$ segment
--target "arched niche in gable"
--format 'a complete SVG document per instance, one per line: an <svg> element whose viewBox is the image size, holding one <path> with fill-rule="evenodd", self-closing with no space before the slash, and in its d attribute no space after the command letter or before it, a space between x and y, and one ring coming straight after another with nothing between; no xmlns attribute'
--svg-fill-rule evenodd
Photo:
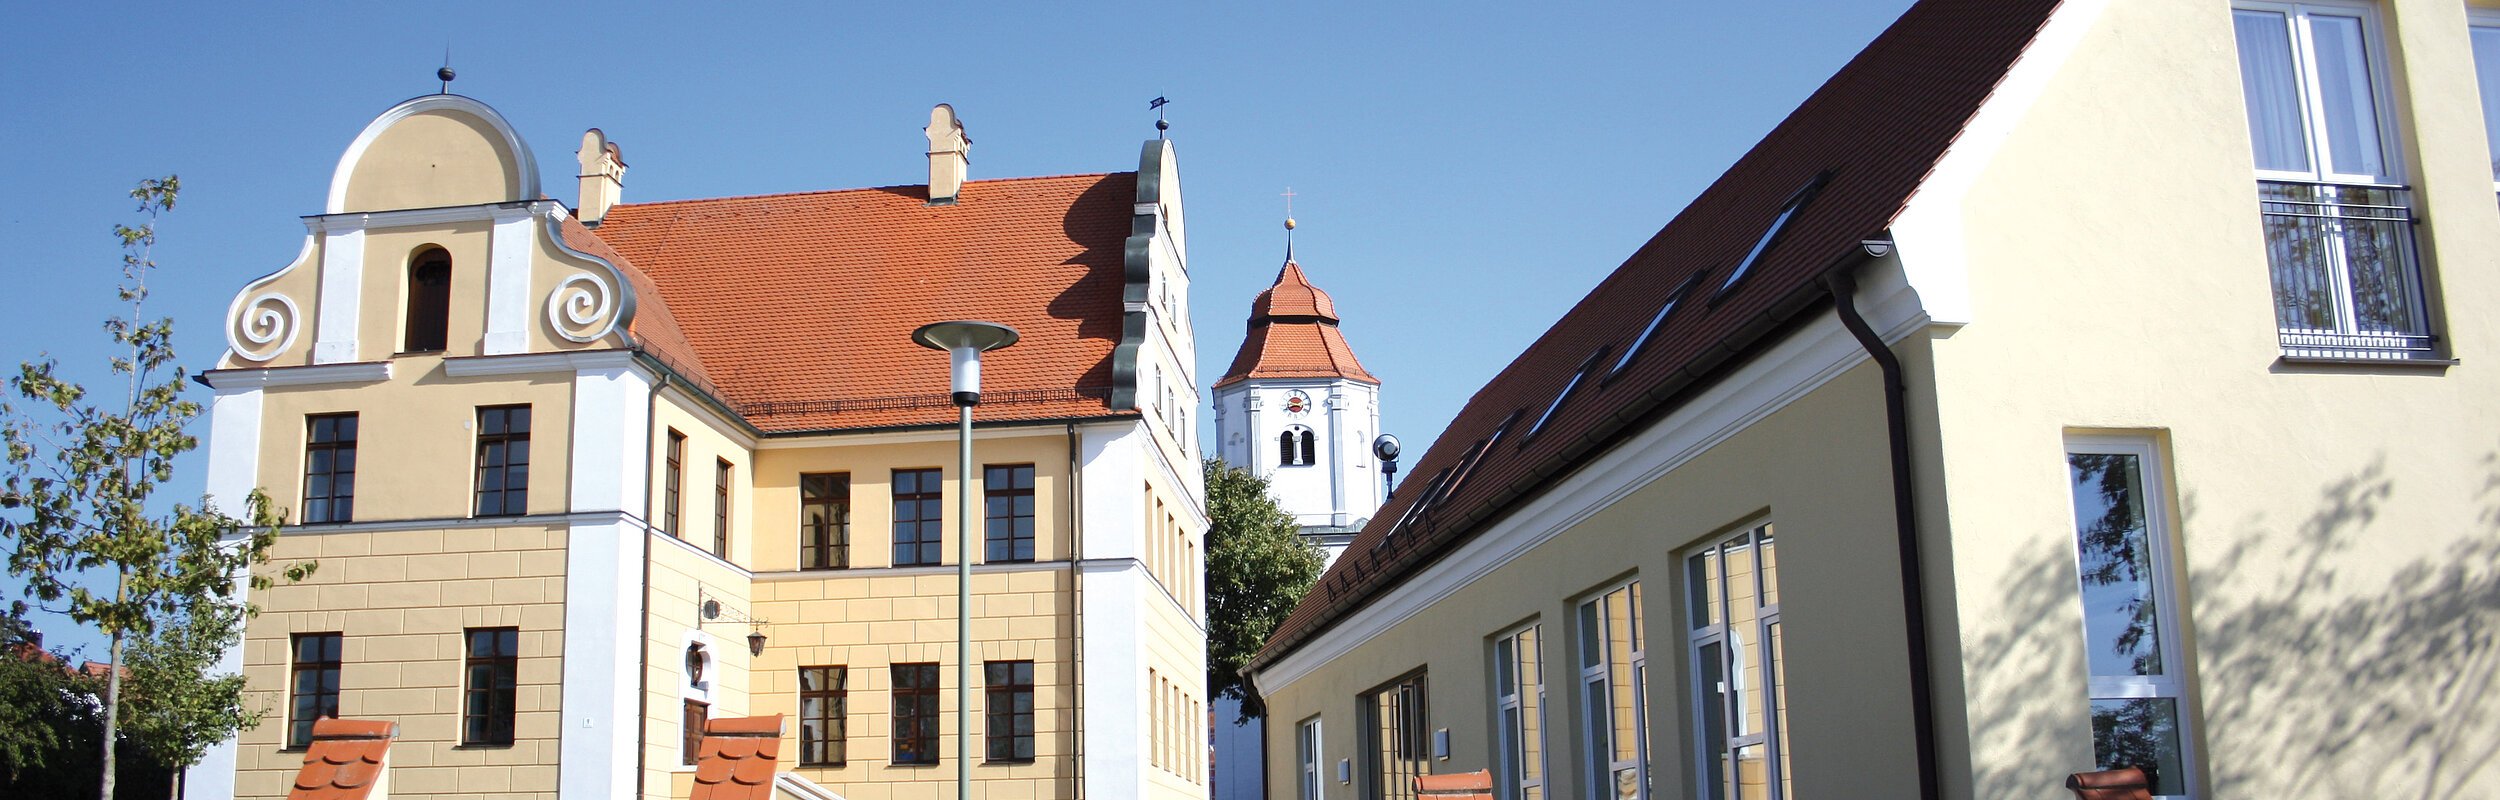
<svg viewBox="0 0 2500 800"><path fill-rule="evenodd" d="M372 121L346 150L334 174L324 213L362 212L471 205L536 199L540 193L535 157L506 119L485 104L460 95L428 95L399 104Z"/></svg>

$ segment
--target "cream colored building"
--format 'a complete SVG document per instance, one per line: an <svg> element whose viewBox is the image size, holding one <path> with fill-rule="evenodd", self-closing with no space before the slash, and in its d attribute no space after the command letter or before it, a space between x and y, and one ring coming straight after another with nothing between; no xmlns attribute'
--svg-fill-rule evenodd
<svg viewBox="0 0 2500 800"><path fill-rule="evenodd" d="M1250 669L1268 710L1268 786L1295 800L1409 797L1411 775L1491 769L1502 798L2061 798L2066 774L2122 764L2151 768L2160 796L2210 798L2500 797L2500 642L2500 371L2500 326L2480 306L2500 294L2492 121L2500 113L2500 9L2450 0L1921 0L1477 395Z"/></svg>
<svg viewBox="0 0 2500 800"><path fill-rule="evenodd" d="M956 760L970 755L976 798L1205 798L1204 622L1198 575L1204 516L1195 440L1182 409L1196 405L1182 204L1173 147L1149 139L1134 172L966 181L970 141L951 107L937 106L926 129L926 185L626 205L622 151L595 128L582 138L578 209L542 198L536 157L502 115L469 97L438 93L391 107L350 143L296 258L238 293L227 323L230 352L202 380L212 387L209 492L230 507L257 486L291 514L274 558L320 564L313 579L251 596L263 608L231 662L272 717L216 751L188 779L192 798L282 798L301 762L299 729L325 713L398 723L389 784L402 797L685 798L692 787L687 730L696 719L784 714L783 789L870 800L952 797ZM1018 327L1022 342L989 355L974 440L978 475L959 475L946 355L911 344L918 325L964 317ZM967 529L973 541L971 654L956 650L957 550ZM956 663L973 661L973 754L955 751ZM917 180L924 154L909 143L882 157ZM958 491L975 491L976 528L955 516Z"/></svg>

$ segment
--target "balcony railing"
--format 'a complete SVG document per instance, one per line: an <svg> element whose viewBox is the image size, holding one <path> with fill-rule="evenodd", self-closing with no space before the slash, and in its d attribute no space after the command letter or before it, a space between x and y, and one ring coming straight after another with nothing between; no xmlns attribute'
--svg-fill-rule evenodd
<svg viewBox="0 0 2500 800"><path fill-rule="evenodd" d="M2424 301L2409 192L2406 188L2260 180L2259 193L2281 343L2286 356L2325 358L2408 359L2433 357L2435 346Z"/></svg>

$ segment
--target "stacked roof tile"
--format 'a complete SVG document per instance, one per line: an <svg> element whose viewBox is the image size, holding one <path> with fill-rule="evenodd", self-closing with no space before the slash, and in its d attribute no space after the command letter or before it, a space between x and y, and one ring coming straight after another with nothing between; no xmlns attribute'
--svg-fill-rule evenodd
<svg viewBox="0 0 2500 800"><path fill-rule="evenodd" d="M782 715L757 717L712 719L706 723L699 746L691 800L769 800L772 796L782 729Z"/></svg>
<svg viewBox="0 0 2500 800"><path fill-rule="evenodd" d="M314 722L311 746L304 752L303 764L288 794L288 800L361 800L369 796L382 781L389 748L397 732L397 724L389 722L325 718Z"/></svg>
<svg viewBox="0 0 2500 800"><path fill-rule="evenodd" d="M1123 331L1124 250L1136 195L1135 172L967 182L954 205L929 205L924 185L618 205L593 230L567 224L567 244L616 263L636 289L639 303L631 330L642 346L765 433L951 424L944 357L913 344L909 333L926 322L977 318L1007 324L1022 333L1021 343L984 357L984 421L1081 419L1136 414L1111 407L1112 357Z"/></svg>
<svg viewBox="0 0 2500 800"><path fill-rule="evenodd" d="M1862 239L1883 234L2059 4L2056 0L1921 0L1884 32L1475 395L1408 474L1425 480L1425 490L1401 492L1375 517L1253 659L1254 668L1270 664L1469 538L1649 420L1664 414L1825 303L1829 296L1820 279L1853 260ZM1824 183L1740 282L1718 291L1791 199L1821 175ZM1618 373L1612 367L1676 290L1699 277L1699 288ZM1513 432L1468 460L1508 419L1548 417L1532 437ZM1434 487L1430 476L1468 475L1462 486ZM1546 412L1566 386L1575 386L1568 403ZM1600 372L1582 377L1584 364Z"/></svg>
<svg viewBox="0 0 2500 800"><path fill-rule="evenodd" d="M1376 384L1380 381L1361 366L1341 332L1332 298L1310 282L1296 261L1287 260L1273 286L1254 299L1246 337L1225 375L1213 385L1219 388L1253 378L1345 378Z"/></svg>

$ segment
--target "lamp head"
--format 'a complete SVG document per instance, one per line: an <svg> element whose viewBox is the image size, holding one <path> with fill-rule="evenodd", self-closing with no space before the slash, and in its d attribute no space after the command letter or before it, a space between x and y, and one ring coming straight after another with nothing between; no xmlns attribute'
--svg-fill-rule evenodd
<svg viewBox="0 0 2500 800"><path fill-rule="evenodd" d="M922 346L950 353L952 369L952 394L955 404L962 406L978 405L980 390L980 353L1014 345L1020 337L1016 330L1005 325L983 321L957 320L924 325L913 332L913 340Z"/></svg>

